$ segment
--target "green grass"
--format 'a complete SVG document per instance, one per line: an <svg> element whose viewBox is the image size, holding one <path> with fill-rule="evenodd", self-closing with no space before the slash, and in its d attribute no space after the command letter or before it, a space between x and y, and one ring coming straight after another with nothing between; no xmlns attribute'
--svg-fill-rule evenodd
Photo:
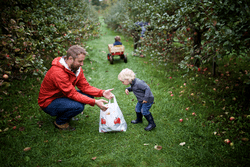
<svg viewBox="0 0 250 167"><path fill-rule="evenodd" d="M114 88L113 92L115 95L128 125L127 132L105 133L99 133L98 129L99 123L99 107L86 106L84 112L77 116L80 120L76 122L71 122L72 126L76 127L76 131L70 132L61 131L54 128L53 122L55 118L48 115L38 108L37 99L41 81L36 78L29 77L24 81L15 82L10 88L7 95L0 95L4 98L0 101L1 127L0 139L1 151L0 156L1 166L111 166L119 167L136 166L147 167L157 166L161 167L184 166L246 166L249 162L249 142L245 143L235 139L231 139L234 143L234 147L224 143L224 139L230 137L230 130L222 137L213 134L214 131L218 131L221 125L207 120L210 114L221 112L221 108L204 98L207 96L200 94L195 91L195 86L194 81L181 76L181 72L177 68L170 65L166 68L161 66L155 62L149 57L141 58L132 56L132 39L128 39L121 35L107 29L106 25L102 24L102 36L98 39L87 42L89 55L85 61L83 67L86 78L91 85L101 89L107 89ZM127 96L124 91L126 87L117 78L120 71L125 68L129 68L136 72L136 76L149 84L155 97L155 103L150 110L155 120L157 127L153 130L148 132L143 129L147 126L147 122L144 118L143 124L134 125L129 122L135 118L135 113L136 97L131 93ZM113 66L107 61L108 44L113 43L115 35L119 35L122 37L121 41L125 46L128 57L128 63L125 63L116 56ZM155 145L163 146L161 150L154 149ZM22 151L27 147L32 147L29 151ZM198 103L204 99L208 101L205 103ZM182 142L186 142L184 146L178 145ZM185 121L179 122L180 117ZM196 95L190 96L191 92ZM171 96L170 91L175 95ZM12 129L16 125L16 130ZM195 112L196 116L191 115ZM172 75L172 79L168 78ZM186 87L183 83L187 83ZM185 109L189 106L189 110ZM96 160L92 160L95 156Z"/></svg>

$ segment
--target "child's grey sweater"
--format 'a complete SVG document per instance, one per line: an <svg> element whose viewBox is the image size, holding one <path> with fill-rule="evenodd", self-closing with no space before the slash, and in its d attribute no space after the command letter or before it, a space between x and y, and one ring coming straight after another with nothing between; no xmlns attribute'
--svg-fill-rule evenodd
<svg viewBox="0 0 250 167"><path fill-rule="evenodd" d="M138 102L142 103L144 99L146 101L148 102L146 103L150 103L154 102L154 97L151 91L149 86L145 83L146 82L137 78L135 78L132 82L130 87L126 88L127 89L130 91L134 91L133 92L137 98Z"/></svg>

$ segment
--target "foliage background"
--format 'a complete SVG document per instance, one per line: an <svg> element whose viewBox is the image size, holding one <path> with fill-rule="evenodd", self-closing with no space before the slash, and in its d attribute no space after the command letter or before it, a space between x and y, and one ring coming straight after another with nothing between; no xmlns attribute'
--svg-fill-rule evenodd
<svg viewBox="0 0 250 167"><path fill-rule="evenodd" d="M85 41L99 36L99 27L100 25L97 12L93 9L92 5L87 1L65 0L11 0L9 1L5 0L0 3L1 12L0 31L1 38L0 49L0 58L1 62L0 67L0 93L8 94L7 89L10 85L13 79L23 79L26 75L31 73L36 76L43 76L46 71L50 66L51 60L56 57L65 55L68 46L77 44L83 46ZM9 77L7 78L2 77L5 73Z"/></svg>
<svg viewBox="0 0 250 167"><path fill-rule="evenodd" d="M241 1L225 0L175 0L171 1L167 0L142 0L134 1L128 0L119 1L104 17L106 23L109 27L130 37L133 30L134 32L134 23L138 21L145 21L151 23L147 28L146 37L140 41L144 44L138 50L166 67L171 63L176 65L179 69L183 70L183 77L201 74L202 79L199 81L207 82L211 89L215 89L218 91L211 91L213 94L212 100L219 101L226 101L229 105L234 104L237 110L243 110L249 113L250 89L250 49L249 45L250 35L250 2L245 0ZM237 102L233 100L230 96L237 97ZM200 88L196 87L197 91Z"/></svg>

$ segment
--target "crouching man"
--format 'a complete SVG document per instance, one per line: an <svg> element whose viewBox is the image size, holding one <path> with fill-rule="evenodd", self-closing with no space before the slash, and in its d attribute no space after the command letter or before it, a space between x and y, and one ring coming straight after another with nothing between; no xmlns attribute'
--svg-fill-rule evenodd
<svg viewBox="0 0 250 167"><path fill-rule="evenodd" d="M76 129L69 125L69 120L77 115L83 111L86 104L88 104L92 106L97 105L101 109L105 111L108 107L103 103L108 103L107 101L102 99L98 100L95 100L94 97L104 97L110 100L114 95L110 92L114 89L102 90L94 87L89 84L86 79L83 72L82 68L86 53L85 49L77 45L74 45L69 48L67 52L67 56L55 58L52 62L52 66L46 74L41 86L39 94L38 101L39 106L43 109L43 111L52 116L56 116L56 120L54 122L55 127L59 129L72 131ZM75 87L76 86L79 90L76 90Z"/></svg>

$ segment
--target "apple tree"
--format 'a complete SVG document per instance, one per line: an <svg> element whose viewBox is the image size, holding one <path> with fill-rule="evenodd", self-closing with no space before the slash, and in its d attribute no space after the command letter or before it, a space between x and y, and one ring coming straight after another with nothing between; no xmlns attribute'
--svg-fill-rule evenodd
<svg viewBox="0 0 250 167"><path fill-rule="evenodd" d="M98 19L98 15L86 1L67 0L4 0L0 2L1 15L0 24L0 34L1 38L0 49L0 57L1 61L0 68L0 89L3 90L10 84L13 79L22 79L28 74L38 75L42 76L50 66L52 58L65 55L68 46L77 44L80 45L84 45L82 42L99 36L99 28L100 24Z"/></svg>

